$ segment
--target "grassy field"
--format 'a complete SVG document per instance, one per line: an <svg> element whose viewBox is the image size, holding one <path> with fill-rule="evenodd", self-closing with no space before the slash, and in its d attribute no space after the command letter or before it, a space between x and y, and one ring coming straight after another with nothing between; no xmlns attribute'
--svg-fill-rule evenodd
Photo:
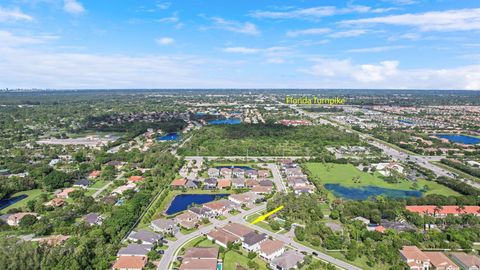
<svg viewBox="0 0 480 270"><path fill-rule="evenodd" d="M381 179L381 174L377 173L371 174L359 170L351 164L337 164L329 163L325 164L319 163L307 163L306 165L313 175L318 177L322 182L322 184L340 184L347 187L375 186L385 188L403 190L409 190L412 186L412 182L407 180L402 181L399 183L389 183ZM418 179L417 181L419 188L427 185L429 189L424 195L433 194L438 194L447 196L452 195L458 196L460 194L454 191L449 188L435 182L422 179ZM359 177L361 183L354 183L352 180L353 177Z"/></svg>
<svg viewBox="0 0 480 270"><path fill-rule="evenodd" d="M14 197L23 195L27 195L28 197L21 200L1 210L0 213L6 213L9 209L16 208L20 208L26 205L26 203L30 200L37 198L43 191L40 189L34 189L32 190L19 192L12 195L11 197Z"/></svg>
<svg viewBox="0 0 480 270"><path fill-rule="evenodd" d="M89 187L91 188L95 188L99 189L103 187L111 181L97 180L99 181L95 181L95 183L91 186Z"/></svg>
<svg viewBox="0 0 480 270"><path fill-rule="evenodd" d="M237 265L239 265L245 268L246 269L252 269L248 267L248 263L250 260L245 255L241 254L236 251L231 250L231 251L226 252L225 255L223 263L224 270L236 270ZM266 262L257 257L253 260L260 266L256 269L264 270L267 270Z"/></svg>

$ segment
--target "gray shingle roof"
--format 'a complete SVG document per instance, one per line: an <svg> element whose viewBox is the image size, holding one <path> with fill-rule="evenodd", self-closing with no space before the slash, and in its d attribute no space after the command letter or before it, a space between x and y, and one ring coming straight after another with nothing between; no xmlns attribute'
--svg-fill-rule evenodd
<svg viewBox="0 0 480 270"><path fill-rule="evenodd" d="M117 254L117 256L147 256L148 252L153 248L153 245L147 244L130 244L126 247L121 248Z"/></svg>
<svg viewBox="0 0 480 270"><path fill-rule="evenodd" d="M255 232L251 232L244 236L244 243L250 246L254 245L266 239L266 235L264 234L259 234Z"/></svg>
<svg viewBox="0 0 480 270"><path fill-rule="evenodd" d="M143 242L148 242L152 243L157 242L163 238L160 234L155 233L145 230L140 230L137 232L133 232L130 236L131 239L140 240Z"/></svg>

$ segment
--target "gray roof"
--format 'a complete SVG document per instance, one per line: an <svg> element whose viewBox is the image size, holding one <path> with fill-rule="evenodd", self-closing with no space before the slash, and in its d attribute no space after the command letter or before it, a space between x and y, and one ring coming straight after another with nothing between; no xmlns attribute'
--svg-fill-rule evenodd
<svg viewBox="0 0 480 270"><path fill-rule="evenodd" d="M91 182L87 179L79 179L81 180L76 180L73 185L76 186L88 186L90 183Z"/></svg>
<svg viewBox="0 0 480 270"><path fill-rule="evenodd" d="M91 225L94 224L96 224L98 220L100 217L100 215L96 213L90 213L84 216L83 217L84 221Z"/></svg>
<svg viewBox="0 0 480 270"><path fill-rule="evenodd" d="M190 180L188 180L185 185L185 187L190 188L196 188L198 187L196 183L194 181Z"/></svg>
<svg viewBox="0 0 480 270"><path fill-rule="evenodd" d="M3 220L4 222L8 222L7 221L10 215L11 217L11 214L10 214L5 214L0 216L0 220Z"/></svg>
<svg viewBox="0 0 480 270"><path fill-rule="evenodd" d="M289 250L284 253L278 257L273 259L272 262L273 265L279 266L283 269L288 269L295 268L297 264L298 263L302 261L303 261L304 255L296 251L290 250Z"/></svg>
<svg viewBox="0 0 480 270"><path fill-rule="evenodd" d="M145 230L140 230L137 232L132 232L134 233L130 234L130 238L136 240L140 240L143 242L150 242L152 243L157 242L163 238L161 235L156 233Z"/></svg>
<svg viewBox="0 0 480 270"><path fill-rule="evenodd" d="M158 219L151 222L152 224L153 225L161 229L165 229L166 230L172 228L176 226L176 222L174 220L168 219Z"/></svg>
<svg viewBox="0 0 480 270"><path fill-rule="evenodd" d="M269 180L262 180L258 182L260 183L259 184L262 186L266 186L270 187L274 186L273 182Z"/></svg>
<svg viewBox="0 0 480 270"><path fill-rule="evenodd" d="M207 184L212 185L216 185L217 183L217 179L213 178L207 178L209 179L205 179L204 183Z"/></svg>
<svg viewBox="0 0 480 270"><path fill-rule="evenodd" d="M153 248L153 245L149 244L130 244L126 247L121 248L117 254L117 256L129 256L127 255L134 256L147 256L148 252Z"/></svg>
<svg viewBox="0 0 480 270"><path fill-rule="evenodd" d="M251 232L244 236L244 243L250 246L253 245L254 245L266 239L266 234L259 234L255 232Z"/></svg>
<svg viewBox="0 0 480 270"><path fill-rule="evenodd" d="M210 212L210 210L202 207L193 207L188 210L198 215L204 215Z"/></svg>

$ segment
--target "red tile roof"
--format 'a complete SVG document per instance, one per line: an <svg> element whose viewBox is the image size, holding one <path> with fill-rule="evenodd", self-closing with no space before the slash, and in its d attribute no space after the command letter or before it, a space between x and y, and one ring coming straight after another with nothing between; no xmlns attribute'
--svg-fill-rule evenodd
<svg viewBox="0 0 480 270"><path fill-rule="evenodd" d="M130 177L129 177L128 181L132 182L136 182L144 180L143 179L143 177L141 176L132 176Z"/></svg>
<svg viewBox="0 0 480 270"><path fill-rule="evenodd" d="M112 268L115 269L143 269L147 262L147 258L144 256L120 256L115 263Z"/></svg>
<svg viewBox="0 0 480 270"><path fill-rule="evenodd" d="M480 206L464 206L462 210L460 206L453 205L445 206L438 208L434 205L412 205L410 206L406 206L406 209L411 212L414 212L420 214L427 214L431 215L436 214L442 215L453 214L474 214L479 215L480 213Z"/></svg>
<svg viewBox="0 0 480 270"><path fill-rule="evenodd" d="M187 182L187 180L183 178L179 178L181 179L176 179L172 181L171 186L177 186L175 187L185 186L185 185Z"/></svg>
<svg viewBox="0 0 480 270"><path fill-rule="evenodd" d="M217 187L219 188L223 188L230 187L231 183L231 181L227 179L221 179L217 181Z"/></svg>

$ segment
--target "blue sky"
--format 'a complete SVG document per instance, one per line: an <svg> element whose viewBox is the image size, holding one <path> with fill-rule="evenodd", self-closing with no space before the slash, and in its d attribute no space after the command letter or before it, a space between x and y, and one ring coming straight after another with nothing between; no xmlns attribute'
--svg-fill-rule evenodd
<svg viewBox="0 0 480 270"><path fill-rule="evenodd" d="M175 1L92 0L2 0L0 6L0 88L8 88L218 88L382 88L431 89L480 89L480 3L476 0L428 0L326 1L272 1L268 0L208 1L191 0Z"/></svg>

